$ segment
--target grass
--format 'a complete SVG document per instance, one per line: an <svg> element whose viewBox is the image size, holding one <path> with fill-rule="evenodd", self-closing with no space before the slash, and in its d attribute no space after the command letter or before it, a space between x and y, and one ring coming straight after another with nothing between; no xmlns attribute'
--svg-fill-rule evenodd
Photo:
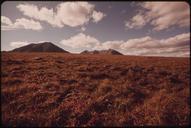
<svg viewBox="0 0 191 128"><path fill-rule="evenodd" d="M180 126L189 125L190 111L190 99L189 82L190 72L189 58L173 58L151 57L118 56L106 55L83 55L52 53L2 53L2 72L1 95L2 117L2 126L24 126L29 127L33 126L40 127L46 126L51 127L74 126L131 126L154 125L163 125L167 126L174 125Z"/></svg>

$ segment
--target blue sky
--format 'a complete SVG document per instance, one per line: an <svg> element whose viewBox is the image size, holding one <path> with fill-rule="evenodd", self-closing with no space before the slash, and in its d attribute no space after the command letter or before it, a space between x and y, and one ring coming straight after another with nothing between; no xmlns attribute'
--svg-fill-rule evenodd
<svg viewBox="0 0 191 128"><path fill-rule="evenodd" d="M189 56L190 42L190 13L188 4L184 2L105 2L29 2L10 1L12 2L4 2L1 6L1 49L4 50L9 50L32 43L37 43L45 41L50 41L66 50L70 52L77 53L84 51L82 50L108 49L110 48L115 49L127 55L138 55L161 56Z"/></svg>

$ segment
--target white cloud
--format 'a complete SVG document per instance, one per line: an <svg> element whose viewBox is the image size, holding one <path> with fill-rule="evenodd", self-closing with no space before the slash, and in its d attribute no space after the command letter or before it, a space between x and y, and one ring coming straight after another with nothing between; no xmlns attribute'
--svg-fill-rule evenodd
<svg viewBox="0 0 191 128"><path fill-rule="evenodd" d="M57 5L55 9L51 8L52 9L48 9L47 7L38 8L38 6L31 4L19 4L17 7L24 15L37 20L44 21L52 25L53 26L60 27L60 28L65 26L63 25L67 25L71 27L74 27L83 25L89 22L93 15L95 11L95 7L94 5L87 2L64 2L62 3ZM97 20L96 21L96 22L100 21L103 17L103 13L101 12L97 12L96 16L96 20L94 16L93 21Z"/></svg>
<svg viewBox="0 0 191 128"><path fill-rule="evenodd" d="M146 55L163 56L181 56L186 55L185 53L189 52L189 50L190 44L189 46L190 38L190 33L182 33L184 34L180 34L173 37L170 37L166 39L160 39L162 40L155 39L149 36L135 39L131 39L127 41L121 45L120 46L126 54L142 55Z"/></svg>
<svg viewBox="0 0 191 128"><path fill-rule="evenodd" d="M7 30L22 29L26 29L37 30L41 30L42 28L41 24L40 23L35 21L31 19L30 20L28 19L23 18L19 19L15 19L17 20L13 23L8 17L2 16L1 17L1 24L2 22L1 27L2 30Z"/></svg>
<svg viewBox="0 0 191 128"><path fill-rule="evenodd" d="M12 21L7 17L5 16L1 16L1 24L12 25Z"/></svg>
<svg viewBox="0 0 191 128"><path fill-rule="evenodd" d="M160 45L158 40L154 39L149 36L144 37L135 39L130 39L121 45L120 47L123 49L138 48L147 48L158 47Z"/></svg>
<svg viewBox="0 0 191 128"><path fill-rule="evenodd" d="M151 24L156 28L153 29L158 30L162 30L170 27L174 25L179 25L177 26L182 27L189 26L190 24L190 20L189 15L190 17L189 5L185 2L146 2L143 6L144 8L149 10L148 14L147 12L148 17L150 17L152 21L151 20Z"/></svg>
<svg viewBox="0 0 191 128"><path fill-rule="evenodd" d="M130 21L125 21L125 25L126 27L131 29L134 28L141 28L145 25L147 21L145 17L143 16L145 15L139 14L135 15Z"/></svg>
<svg viewBox="0 0 191 128"><path fill-rule="evenodd" d="M16 7L22 12L23 12L24 15L29 17L32 18L37 19L35 20L45 21L53 26L62 27L63 27L63 24L61 24L60 20L57 18L53 10L54 9L49 9L45 7L39 8L38 7L38 6L31 4L20 4Z"/></svg>
<svg viewBox="0 0 191 128"><path fill-rule="evenodd" d="M88 35L82 34L84 33L80 33L76 35L68 39L67 39L60 41L60 45L61 44L70 48L75 49L79 49L83 50L90 49L94 48L94 47L99 45L100 42L95 38Z"/></svg>
<svg viewBox="0 0 191 128"><path fill-rule="evenodd" d="M30 20L23 18L19 19L16 19L16 22L14 23L14 27L17 28L31 29L36 30L41 30L42 28L41 24L40 23L33 20L32 19Z"/></svg>
<svg viewBox="0 0 191 128"><path fill-rule="evenodd" d="M71 48L74 51L80 52L84 50L94 50L99 49L97 50L110 49L114 49L124 54L131 55L137 55L156 56L180 56L178 57L185 56L189 56L190 38L190 33L185 33L181 34L165 39L161 39L161 40L153 38L149 36L134 39L130 39L126 41L121 40L117 41L118 40L111 41L107 41L102 43L97 39L94 37L80 33L68 39L64 40L63 39L60 43L64 46L64 50L67 47L70 52Z"/></svg>
<svg viewBox="0 0 191 128"><path fill-rule="evenodd" d="M100 45L95 46L94 50L95 49L104 50L110 49L121 50L120 45L124 43L126 43L122 40L120 41L107 41L103 43L98 44Z"/></svg>
<svg viewBox="0 0 191 128"><path fill-rule="evenodd" d="M26 41L17 41L15 42L10 42L10 46L14 48L15 48L27 45L30 43Z"/></svg>
<svg viewBox="0 0 191 128"><path fill-rule="evenodd" d="M134 16L131 20L127 21L125 21L125 26L128 28L141 28L147 24L145 23L149 23L154 26L154 30L156 30L157 31L166 29L170 27L176 26L181 27L185 27L190 25L190 14L189 5L185 2L146 2L142 4L141 3L142 10L138 11L140 12Z"/></svg>
<svg viewBox="0 0 191 128"><path fill-rule="evenodd" d="M190 39L190 33L184 33L182 34L177 35L173 37L170 37L170 38L163 40L165 39L161 40L162 45L169 46L176 46L189 45Z"/></svg>
<svg viewBox="0 0 191 128"><path fill-rule="evenodd" d="M81 31L84 32L86 29L86 27L81 27Z"/></svg>
<svg viewBox="0 0 191 128"><path fill-rule="evenodd" d="M103 19L106 15L105 14L101 12L93 11L92 18L93 18L93 22L97 23L98 22Z"/></svg>
<svg viewBox="0 0 191 128"><path fill-rule="evenodd" d="M90 16L94 8L94 5L90 4L87 2L64 2L66 3L62 3L57 6L57 15L62 22L62 23L72 27L74 27L82 25L86 23L90 20Z"/></svg>

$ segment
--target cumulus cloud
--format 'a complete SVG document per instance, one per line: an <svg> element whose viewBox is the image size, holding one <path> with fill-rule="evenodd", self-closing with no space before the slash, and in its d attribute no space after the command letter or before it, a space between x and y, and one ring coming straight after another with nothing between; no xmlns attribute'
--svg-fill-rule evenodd
<svg viewBox="0 0 191 128"><path fill-rule="evenodd" d="M135 15L130 21L125 21L125 25L126 27L131 29L134 28L141 28L145 25L147 21L144 15L140 14Z"/></svg>
<svg viewBox="0 0 191 128"><path fill-rule="evenodd" d="M13 24L11 20L7 17L5 16L1 16L1 24L12 25Z"/></svg>
<svg viewBox="0 0 191 128"><path fill-rule="evenodd" d="M145 37L134 39L130 39L121 45L120 47L123 49L138 48L150 48L159 46L160 44L158 40L151 38L153 37L147 36Z"/></svg>
<svg viewBox="0 0 191 128"><path fill-rule="evenodd" d="M29 17L32 18L37 19L35 20L45 21L52 25L52 26L63 27L63 23L62 25L60 21L57 17L54 12L52 8L51 9L45 8L47 7L38 8L38 6L31 4L21 4L17 5L17 7L24 15Z"/></svg>
<svg viewBox="0 0 191 128"><path fill-rule="evenodd" d="M31 19L22 18L18 19L15 19L17 20L13 23L8 17L2 16L1 17L1 30L7 30L22 29L28 29L35 30L39 30L43 29L40 23Z"/></svg>
<svg viewBox="0 0 191 128"><path fill-rule="evenodd" d="M189 5L185 2L146 2L142 4L141 3L142 10L140 10L138 14L137 14L128 21L125 21L125 26L128 28L142 28L146 23L150 23L153 27L154 25L154 30L158 31L166 29L170 27L177 26L181 27L185 27L190 25L190 14Z"/></svg>
<svg viewBox="0 0 191 128"><path fill-rule="evenodd" d="M20 28L29 29L38 30L42 29L42 27L39 22L37 22L31 19L31 20L23 18L19 19L16 19L16 23L15 21L14 26L16 28Z"/></svg>
<svg viewBox="0 0 191 128"><path fill-rule="evenodd" d="M106 15L105 14L101 12L93 11L92 18L93 18L93 22L97 23L98 22L103 19Z"/></svg>
<svg viewBox="0 0 191 128"><path fill-rule="evenodd" d="M88 35L82 34L84 33L80 33L76 35L68 39L67 39L60 41L60 45L61 44L67 47L74 49L79 49L83 50L90 49L94 48L94 47L99 45L100 42L95 38Z"/></svg>
<svg viewBox="0 0 191 128"><path fill-rule="evenodd" d="M68 39L64 40L63 39L60 43L68 48L69 52L71 47L72 50L77 49L79 53L80 52L84 50L94 50L99 49L97 50L110 49L114 49L119 51L124 54L129 55L136 55L155 56L175 56L180 57L185 56L189 56L190 42L190 33L185 33L164 39L156 39L149 36L134 39L130 39L126 41L121 40L117 41L118 40L110 41L106 41L102 43L97 39L94 37L80 33Z"/></svg>
<svg viewBox="0 0 191 128"><path fill-rule="evenodd" d="M190 44L189 46L190 38L190 33L182 33L184 34L180 34L173 37L170 37L166 39L162 39L160 40L150 37L149 36L135 39L131 39L127 41L121 45L120 46L126 54L142 55L161 56L178 56L189 55L184 53L189 52Z"/></svg>
<svg viewBox="0 0 191 128"><path fill-rule="evenodd" d="M120 41L108 41L101 43L98 44L100 45L95 46L94 50L95 49L102 50L113 49L117 50L121 50L120 45L123 45L121 44L126 43L122 40Z"/></svg>
<svg viewBox="0 0 191 128"><path fill-rule="evenodd" d="M73 27L85 24L86 23L90 20L90 16L94 8L94 5L90 4L87 2L64 2L66 3L62 3L57 6L57 15L62 22L62 23L67 25Z"/></svg>
<svg viewBox="0 0 191 128"><path fill-rule="evenodd" d="M190 44L190 33L182 33L184 34L176 35L176 36L165 39L160 40L161 45L164 47L177 47L188 46L189 48Z"/></svg>
<svg viewBox="0 0 191 128"><path fill-rule="evenodd" d="M96 22L100 21L104 16L105 15L101 12L99 12L95 11L95 7L94 5L87 2L64 2L62 3L57 5L55 9L51 8L52 9L48 9L47 7L38 8L38 6L31 4L19 4L17 7L24 15L37 20L44 21L52 25L53 26L60 27L60 28L65 26L63 25L67 25L71 27L74 27L83 25L87 23L93 18L93 21Z"/></svg>

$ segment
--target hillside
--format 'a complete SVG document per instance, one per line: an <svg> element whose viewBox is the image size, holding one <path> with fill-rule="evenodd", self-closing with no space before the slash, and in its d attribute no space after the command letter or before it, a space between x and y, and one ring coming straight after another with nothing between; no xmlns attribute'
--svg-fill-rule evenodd
<svg viewBox="0 0 191 128"><path fill-rule="evenodd" d="M99 54L112 55L123 55L123 54L117 51L112 49L107 49L109 50L98 50L90 51L84 50L86 51L81 52L81 54Z"/></svg>
<svg viewBox="0 0 191 128"><path fill-rule="evenodd" d="M19 48L13 49L12 52L61 52L68 53L68 51L66 51L63 49L57 46L50 42L42 42L44 43L40 43L34 44L34 43L24 46L23 46Z"/></svg>

